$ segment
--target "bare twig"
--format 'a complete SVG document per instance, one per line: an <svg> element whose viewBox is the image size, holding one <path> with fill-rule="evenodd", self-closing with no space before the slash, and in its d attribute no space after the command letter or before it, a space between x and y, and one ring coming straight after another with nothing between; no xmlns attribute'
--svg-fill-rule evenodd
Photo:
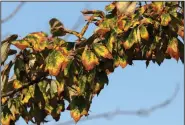
<svg viewBox="0 0 185 125"><path fill-rule="evenodd" d="M180 88L179 84L177 84L174 92L172 96L164 101L158 104L154 105L149 108L142 109L136 110L130 111L132 110L123 110L117 109L113 111L103 113L95 115L91 115L86 118L82 118L79 122L90 121L88 120L99 119L103 118L107 119L112 118L119 115L130 115L143 116L147 116L151 114L152 113L157 110L165 107L170 104L174 100L178 93ZM66 125L70 125L74 124L74 121L72 120L68 120L70 121L63 122L59 122L55 125L59 124L57 125L61 124Z"/></svg>
<svg viewBox="0 0 185 125"><path fill-rule="evenodd" d="M1 23L4 23L11 19L11 18L17 14L17 13L22 7L25 3L26 2L20 2L20 3L12 13L4 19L1 20Z"/></svg>
<svg viewBox="0 0 185 125"><path fill-rule="evenodd" d="M82 23L83 19L82 16L79 16L73 27L71 29L76 31ZM66 35L64 38L66 41L68 39L70 35ZM89 3L85 4L85 7L83 8L89 8Z"/></svg>

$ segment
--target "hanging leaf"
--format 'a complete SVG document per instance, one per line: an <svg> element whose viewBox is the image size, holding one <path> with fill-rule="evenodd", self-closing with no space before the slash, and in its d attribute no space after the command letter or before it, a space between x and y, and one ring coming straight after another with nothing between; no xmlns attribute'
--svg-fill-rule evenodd
<svg viewBox="0 0 185 125"><path fill-rule="evenodd" d="M129 19L124 26L124 31L127 32L132 25L132 23Z"/></svg>
<svg viewBox="0 0 185 125"><path fill-rule="evenodd" d="M97 65L99 65L99 63L98 59L94 53L90 50L89 51L87 46L86 46L83 53L82 54L82 62L84 66L87 71L91 70Z"/></svg>
<svg viewBox="0 0 185 125"><path fill-rule="evenodd" d="M58 19L54 18L52 18L49 22L51 30L50 28L50 32L52 33L53 37L58 36L65 36L66 34L64 27L64 26Z"/></svg>
<svg viewBox="0 0 185 125"><path fill-rule="evenodd" d="M167 53L172 57L176 59L178 62L179 56L178 43L178 42L177 38L174 37L170 39L168 45L166 52Z"/></svg>
<svg viewBox="0 0 185 125"><path fill-rule="evenodd" d="M127 39L123 44L123 45L125 49L129 49L134 45L132 44L137 43L137 36L136 27L134 30L133 28Z"/></svg>
<svg viewBox="0 0 185 125"><path fill-rule="evenodd" d="M8 56L8 53L10 49L10 43L8 42L4 42L6 43L2 43L1 46L1 64L5 64L4 63L6 60Z"/></svg>
<svg viewBox="0 0 185 125"><path fill-rule="evenodd" d="M62 64L65 58L60 51L54 50L48 55L48 57L46 59L46 64L45 71L49 71L49 75L50 74L54 76L57 76L62 66Z"/></svg>
<svg viewBox="0 0 185 125"><path fill-rule="evenodd" d="M99 43L95 43L94 45L93 43L93 48L96 53L98 56L106 58L111 59L113 58L110 52L109 51L103 44Z"/></svg>
<svg viewBox="0 0 185 125"><path fill-rule="evenodd" d="M141 39L142 37L144 40L148 40L149 38L149 34L145 26L143 24L140 28Z"/></svg>
<svg viewBox="0 0 185 125"><path fill-rule="evenodd" d="M112 33L111 33L110 37L107 42L106 45L106 46L110 53L112 53L113 47L113 45L116 41L116 34Z"/></svg>
<svg viewBox="0 0 185 125"><path fill-rule="evenodd" d="M170 14L166 13L165 13L161 15L161 25L163 26L167 26L171 20Z"/></svg>

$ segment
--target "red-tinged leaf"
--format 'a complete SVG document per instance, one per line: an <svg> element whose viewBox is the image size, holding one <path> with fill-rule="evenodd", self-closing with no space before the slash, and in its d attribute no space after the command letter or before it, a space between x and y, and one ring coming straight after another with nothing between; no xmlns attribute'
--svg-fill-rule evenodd
<svg viewBox="0 0 185 125"><path fill-rule="evenodd" d="M95 43L94 45L93 43L93 48L96 53L98 56L106 58L111 59L113 58L110 52L109 51L103 44L99 43Z"/></svg>
<svg viewBox="0 0 185 125"><path fill-rule="evenodd" d="M82 116L81 115L80 111L78 109L74 109L70 111L71 116L77 124L78 120L79 121Z"/></svg>
<svg viewBox="0 0 185 125"><path fill-rule="evenodd" d="M61 52L56 50L53 50L48 56L46 59L46 64L45 71L49 71L49 74L52 75L57 76L62 66L62 62L63 63L65 58Z"/></svg>
<svg viewBox="0 0 185 125"><path fill-rule="evenodd" d="M11 115L10 114L6 114L6 116L3 116L1 117L1 121L2 125L10 125L11 117Z"/></svg>
<svg viewBox="0 0 185 125"><path fill-rule="evenodd" d="M127 60L124 58L120 58L119 61L119 65L123 68L125 68L127 65Z"/></svg>
<svg viewBox="0 0 185 125"><path fill-rule="evenodd" d="M126 20L118 20L117 25L120 30L124 30L126 24Z"/></svg>
<svg viewBox="0 0 185 125"><path fill-rule="evenodd" d="M30 47L30 43L26 40L15 40L17 41L13 41L12 44L16 46L18 48L22 50L23 50L28 47Z"/></svg>
<svg viewBox="0 0 185 125"><path fill-rule="evenodd" d="M84 66L87 71L91 70L97 65L99 65L99 63L98 59L94 53L90 50L89 51L87 46L86 46L83 53L82 54L82 62Z"/></svg>
<svg viewBox="0 0 185 125"><path fill-rule="evenodd" d="M101 37L104 37L106 33L110 31L110 29L109 28L99 27L95 30L95 33Z"/></svg>
<svg viewBox="0 0 185 125"><path fill-rule="evenodd" d="M60 83L58 80L57 83L57 87L58 97L64 90L64 79L61 79Z"/></svg>
<svg viewBox="0 0 185 125"><path fill-rule="evenodd" d="M170 14L166 13L165 13L161 15L161 25L163 26L167 26L171 20Z"/></svg>
<svg viewBox="0 0 185 125"><path fill-rule="evenodd" d="M14 88L17 89L21 88L22 87L22 83L18 80L14 80L13 85Z"/></svg>
<svg viewBox="0 0 185 125"><path fill-rule="evenodd" d="M141 39L142 37L144 40L148 40L149 38L149 34L145 26L143 24L140 28Z"/></svg>
<svg viewBox="0 0 185 125"><path fill-rule="evenodd" d="M178 46L178 42L177 38L173 37L174 38L170 39L166 52L167 53L172 57L176 59L178 61L180 55L179 54Z"/></svg>

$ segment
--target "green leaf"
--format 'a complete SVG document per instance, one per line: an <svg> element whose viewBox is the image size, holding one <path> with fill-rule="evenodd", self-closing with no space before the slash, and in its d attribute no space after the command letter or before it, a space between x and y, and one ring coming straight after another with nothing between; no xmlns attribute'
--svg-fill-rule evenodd
<svg viewBox="0 0 185 125"><path fill-rule="evenodd" d="M24 78L22 76L25 70L25 65L23 59L19 58L17 58L15 62L14 71L15 74L18 80L22 80Z"/></svg>
<svg viewBox="0 0 185 125"><path fill-rule="evenodd" d="M113 58L110 52L109 51L103 44L99 43L95 43L94 45L93 43L93 48L96 54L100 57L109 58L107 59L112 59Z"/></svg>
<svg viewBox="0 0 185 125"><path fill-rule="evenodd" d="M82 62L84 66L87 71L91 70L97 65L99 65L99 63L98 59L94 53L90 50L89 51L87 46L86 46L83 53L82 54L82 59L81 57L82 61Z"/></svg>
<svg viewBox="0 0 185 125"><path fill-rule="evenodd" d="M57 19L56 18L52 18L49 22L51 30L50 28L50 32L52 33L53 37L58 36L62 36L66 35L65 28L64 30L64 25Z"/></svg>
<svg viewBox="0 0 185 125"><path fill-rule="evenodd" d="M65 59L65 58L61 52L56 50L53 50L48 56L46 59L46 64L45 71L49 71L49 74L55 76L57 76L60 71L60 70Z"/></svg>
<svg viewBox="0 0 185 125"><path fill-rule="evenodd" d="M56 80L52 80L50 84L50 89L51 97L53 98L56 94L57 93L58 93L57 85L57 81Z"/></svg>
<svg viewBox="0 0 185 125"><path fill-rule="evenodd" d="M165 13L161 15L161 25L163 26L167 26L171 20L170 14L166 13L165 15Z"/></svg>
<svg viewBox="0 0 185 125"><path fill-rule="evenodd" d="M112 53L113 49L113 46L117 39L116 38L116 34L112 33L111 34L109 38L107 44L106 42L106 46L110 53Z"/></svg>
<svg viewBox="0 0 185 125"><path fill-rule="evenodd" d="M138 29L135 28L133 29L132 30L127 39L123 44L123 45L125 49L129 49L135 44L133 43L137 43L137 31L136 30Z"/></svg>

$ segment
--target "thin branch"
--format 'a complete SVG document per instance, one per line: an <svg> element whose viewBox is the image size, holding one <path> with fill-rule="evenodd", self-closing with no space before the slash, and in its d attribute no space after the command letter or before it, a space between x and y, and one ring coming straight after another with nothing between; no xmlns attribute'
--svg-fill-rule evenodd
<svg viewBox="0 0 185 125"><path fill-rule="evenodd" d="M180 87L180 86L181 85L177 84L174 92L173 95L169 98L158 104L154 105L149 108L142 109L136 110L130 111L132 110L123 110L117 109L113 111L103 113L95 115L88 116L87 118L83 118L78 122L82 122L96 119L106 118L104 119L109 119L119 115L129 115L144 116L148 116L152 113L157 110L165 107L172 103L172 102L176 97L179 91ZM61 124L66 125L70 125L74 124L74 121L72 120L68 120L70 121L63 122L59 122L55 125L59 124L57 125Z"/></svg>
<svg viewBox="0 0 185 125"><path fill-rule="evenodd" d="M24 89L29 87L30 86L38 83L46 77L43 76L45 76L44 72L43 75L40 77L32 81L31 81L25 85L24 85L18 89L15 89L6 93L7 94L2 94L1 98L2 97L5 97L14 95L14 94L23 90Z"/></svg>
<svg viewBox="0 0 185 125"><path fill-rule="evenodd" d="M79 16L77 20L71 29L73 30L77 30L82 23L83 20L82 16ZM64 38L66 41L68 39L70 35L66 35ZM89 8L89 3L84 5L86 6L83 8Z"/></svg>
<svg viewBox="0 0 185 125"><path fill-rule="evenodd" d="M26 2L20 2L20 3L12 13L4 19L1 20L1 23L5 23L6 22L16 15L17 13L22 7L25 3Z"/></svg>

